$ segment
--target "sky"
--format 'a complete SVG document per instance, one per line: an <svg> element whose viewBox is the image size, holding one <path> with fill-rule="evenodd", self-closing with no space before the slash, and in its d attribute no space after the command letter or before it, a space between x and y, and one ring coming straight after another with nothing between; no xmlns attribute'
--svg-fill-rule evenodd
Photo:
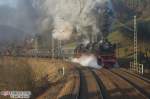
<svg viewBox="0 0 150 99"><path fill-rule="evenodd" d="M27 35L31 35L37 33L37 23L38 16L35 9L33 8L31 0L0 0L0 41L7 40L9 40L13 38L16 39L17 36L17 39L21 39Z"/></svg>
<svg viewBox="0 0 150 99"><path fill-rule="evenodd" d="M18 2L18 0L0 0L0 6L6 5L12 7L16 7Z"/></svg>
<svg viewBox="0 0 150 99"><path fill-rule="evenodd" d="M29 32L37 32L34 30L36 30L35 28L37 15L36 12L32 6L31 0L0 0L0 25L5 25L10 26L12 27L21 29L22 31Z"/></svg>

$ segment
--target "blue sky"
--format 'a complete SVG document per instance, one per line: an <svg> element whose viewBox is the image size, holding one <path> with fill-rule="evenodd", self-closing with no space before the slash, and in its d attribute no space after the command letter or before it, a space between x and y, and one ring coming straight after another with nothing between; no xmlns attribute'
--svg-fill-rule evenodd
<svg viewBox="0 0 150 99"><path fill-rule="evenodd" d="M2 5L6 5L12 7L16 7L17 5L18 0L0 0L0 7Z"/></svg>

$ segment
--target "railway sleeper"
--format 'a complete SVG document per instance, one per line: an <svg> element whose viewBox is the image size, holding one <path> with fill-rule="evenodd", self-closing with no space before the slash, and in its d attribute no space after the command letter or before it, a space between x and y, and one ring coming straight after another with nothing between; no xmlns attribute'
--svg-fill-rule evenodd
<svg viewBox="0 0 150 99"><path fill-rule="evenodd" d="M107 91L108 91L109 97L108 99L135 99L133 98L138 99L149 99L141 93L129 83L125 80L119 76L113 73L108 70L104 69L100 69L102 70L99 70L97 74L99 75L99 77L103 83Z"/></svg>
<svg viewBox="0 0 150 99"><path fill-rule="evenodd" d="M113 69L112 72L123 78L123 79L127 81L138 90L147 97L150 98L150 83L145 81L140 78L135 76L123 71L121 71L118 69Z"/></svg>

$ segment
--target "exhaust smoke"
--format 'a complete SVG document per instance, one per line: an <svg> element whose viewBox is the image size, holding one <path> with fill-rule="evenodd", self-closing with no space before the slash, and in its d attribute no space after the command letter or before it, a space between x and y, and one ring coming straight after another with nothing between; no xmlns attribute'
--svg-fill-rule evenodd
<svg viewBox="0 0 150 99"><path fill-rule="evenodd" d="M78 39L81 35L84 36L84 40L85 39L89 38L91 34L98 35L98 38L102 38L103 34L107 35L107 33L103 33L103 18L105 8L107 8L112 9L112 5L110 0L60 0L62 1L58 0L32 0L35 8L38 9L39 13L41 13L45 16L42 17L41 15L41 19L39 25L43 25L45 19L50 19L50 25L48 26L55 28L48 31L51 33L53 33L53 37L60 40L69 39L70 36L71 38L72 30L72 29L76 30L75 35ZM64 20L63 27L61 22L57 22L57 21L56 17L58 16L60 17L63 22ZM113 21L109 18L106 20L110 22ZM110 27L112 26L108 26L108 30L110 30ZM43 28L43 26L38 26L41 28ZM66 36L66 38L65 38L61 36ZM58 24L60 25L62 26L58 26ZM60 28L62 29L57 29ZM42 30L44 29L39 29ZM49 29L48 27L47 29ZM53 20L55 21L52 21ZM40 24L41 23L43 24ZM64 31L66 32L63 32Z"/></svg>
<svg viewBox="0 0 150 99"><path fill-rule="evenodd" d="M53 38L57 39L58 40L69 40L73 32L73 26L68 22L58 17L55 19L53 34Z"/></svg>
<svg viewBox="0 0 150 99"><path fill-rule="evenodd" d="M90 55L84 54L82 54L81 57L77 58L74 58L70 61L77 63L78 63L83 66L90 67L98 69L101 69L103 67L101 66L97 63L97 59L95 55L91 54Z"/></svg>

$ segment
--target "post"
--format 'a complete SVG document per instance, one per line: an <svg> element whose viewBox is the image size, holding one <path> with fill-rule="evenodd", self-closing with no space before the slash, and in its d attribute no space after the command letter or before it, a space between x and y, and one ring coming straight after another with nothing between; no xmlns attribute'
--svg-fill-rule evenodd
<svg viewBox="0 0 150 99"><path fill-rule="evenodd" d="M119 41L116 41L116 55L118 59L119 57Z"/></svg>
<svg viewBox="0 0 150 99"><path fill-rule="evenodd" d="M52 51L51 49L52 53L52 58L54 58L55 54L54 49L55 51L54 40L52 36Z"/></svg>
<svg viewBox="0 0 150 99"><path fill-rule="evenodd" d="M38 55L38 36L36 36L35 41L35 47L34 45L35 49L34 47L35 51L35 56L37 59Z"/></svg>
<svg viewBox="0 0 150 99"><path fill-rule="evenodd" d="M144 73L144 67L142 63L142 76Z"/></svg>
<svg viewBox="0 0 150 99"><path fill-rule="evenodd" d="M137 29L136 16L134 16L134 68L136 69L138 63L137 50Z"/></svg>
<svg viewBox="0 0 150 99"><path fill-rule="evenodd" d="M130 62L130 68L128 69L132 70L132 62Z"/></svg>
<svg viewBox="0 0 150 99"><path fill-rule="evenodd" d="M60 50L62 50L62 46L60 45L62 45L62 41L60 39L59 44L59 57L63 56L62 55L62 51Z"/></svg>
<svg viewBox="0 0 150 99"><path fill-rule="evenodd" d="M63 77L65 74L65 68L63 66Z"/></svg>

